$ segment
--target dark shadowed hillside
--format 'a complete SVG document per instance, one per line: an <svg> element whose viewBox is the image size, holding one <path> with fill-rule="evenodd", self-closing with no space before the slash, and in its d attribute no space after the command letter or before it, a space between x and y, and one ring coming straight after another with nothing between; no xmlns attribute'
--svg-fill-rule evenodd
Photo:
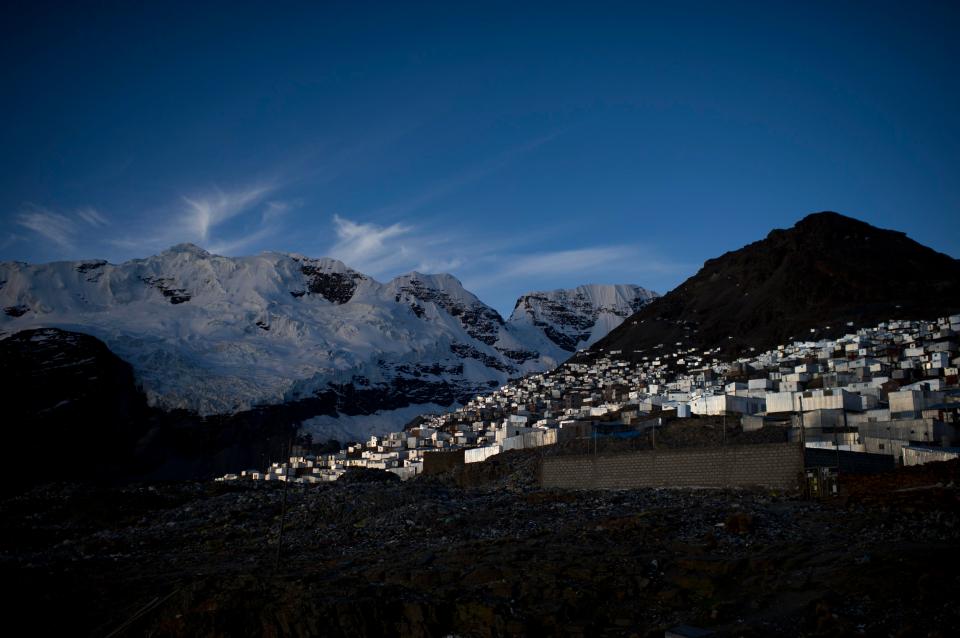
<svg viewBox="0 0 960 638"><path fill-rule="evenodd" d="M51 479L73 476L98 477L114 471L121 460L129 459L137 440L146 430L145 417L148 411L145 399L136 386L131 368L108 350L102 342L90 336L53 329L24 330L0 342L0 397L5 415L3 463L13 476L13 483L33 483L39 475Z"/></svg>
<svg viewBox="0 0 960 638"><path fill-rule="evenodd" d="M52 328L24 330L0 340L0 403L3 407L4 439L2 462L13 478L1 488L15 491L26 486L58 480L103 480L107 481L204 479L253 467L263 468L272 460L287 456L301 422L316 415L335 415L338 406L348 414L369 414L383 407L394 408L432 400L465 401L472 395L450 383L395 380L387 391L379 387L356 387L351 383L296 401L258 407L233 414L206 417L184 410L166 410L148 405L129 365L113 354L102 341L89 335Z"/></svg>
<svg viewBox="0 0 960 638"><path fill-rule="evenodd" d="M285 453L293 437L299 403L206 419L185 411L166 411L149 407L128 365L111 352L102 341L85 334L50 328L22 331L0 341L0 403L3 407L3 466L9 477L1 491L15 491L34 484L60 480L98 480L111 482L146 478L159 479L205 478L266 462ZM310 408L317 411L334 402L334 397L314 398Z"/></svg>
<svg viewBox="0 0 960 638"><path fill-rule="evenodd" d="M960 310L960 262L909 239L904 233L878 228L831 211L808 215L791 228L774 230L764 239L706 262L699 272L672 291L643 308L594 346L594 350L622 350L625 357L656 353L658 344L672 351L678 341L685 347L707 348L721 347L726 354L736 354L752 348L765 349L790 339L834 335L848 330L847 321L857 326L870 325L892 318L934 318Z"/></svg>

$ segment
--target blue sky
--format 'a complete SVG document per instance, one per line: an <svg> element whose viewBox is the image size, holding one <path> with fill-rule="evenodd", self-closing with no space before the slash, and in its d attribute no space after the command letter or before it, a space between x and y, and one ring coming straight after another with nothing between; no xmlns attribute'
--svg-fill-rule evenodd
<svg viewBox="0 0 960 638"><path fill-rule="evenodd" d="M814 211L835 210L908 235L954 257L960 256L960 37L960 5L953 3L659 3L416 3L214 3L72 3L13 2L0 22L0 221L0 260L41 261L97 257L117 261L149 255L186 240L227 256L274 250L335 257L382 280L410 270L452 272L483 299L505 314L521 292L589 283L636 283L664 293L695 272L704 260L749 243Z"/></svg>

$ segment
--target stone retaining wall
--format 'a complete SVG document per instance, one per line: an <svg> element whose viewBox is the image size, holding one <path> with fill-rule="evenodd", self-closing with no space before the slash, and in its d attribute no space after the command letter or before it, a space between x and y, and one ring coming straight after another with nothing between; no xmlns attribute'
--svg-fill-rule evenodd
<svg viewBox="0 0 960 638"><path fill-rule="evenodd" d="M656 450L607 455L552 456L544 459L541 469L541 485L546 488L577 489L624 489L650 487L736 487L761 486L782 489L798 489L803 468L803 458L799 443L774 443L750 445Z"/></svg>

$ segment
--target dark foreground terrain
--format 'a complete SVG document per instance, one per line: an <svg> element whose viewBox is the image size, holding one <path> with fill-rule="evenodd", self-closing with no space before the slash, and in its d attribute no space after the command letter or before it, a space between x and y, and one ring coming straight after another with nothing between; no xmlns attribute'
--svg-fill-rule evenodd
<svg viewBox="0 0 960 638"><path fill-rule="evenodd" d="M841 497L821 503L766 491L698 491L644 490L600 493L543 491L535 488L536 455L510 452L465 473L408 482L346 482L306 488L268 484L173 483L109 488L57 483L0 502L0 566L8 626L32 626L35 634L184 636L379 635L424 636L573 635L662 636L665 629L683 622L741 636L953 636L960 625L960 528L957 463L938 464L870 477L848 477ZM284 498L286 514L281 557L277 565L277 539Z"/></svg>

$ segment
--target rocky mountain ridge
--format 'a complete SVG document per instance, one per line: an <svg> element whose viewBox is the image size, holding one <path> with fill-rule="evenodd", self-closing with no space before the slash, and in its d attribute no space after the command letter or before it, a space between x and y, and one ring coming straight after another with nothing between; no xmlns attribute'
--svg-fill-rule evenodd
<svg viewBox="0 0 960 638"><path fill-rule="evenodd" d="M53 328L92 335L131 366L152 407L187 410L202 415L233 414L260 406L321 401L325 408L306 419L318 436L368 435L360 421L346 428L337 417L404 409L395 427L408 420L412 405L423 405L425 410L452 404L517 376L550 369L567 358L580 342L551 339L548 334L566 331L563 317L556 313L533 322L514 318L508 321L464 288L453 275L410 272L384 284L333 259L281 253L232 258L217 256L190 244L181 244L154 256L115 265L102 260L40 264L0 262L0 339L26 329ZM631 286L588 286L596 299L614 299L611 309L591 306L591 298L576 292L578 328L594 338L628 314L623 309L654 294ZM326 406L335 394L333 413Z"/></svg>
<svg viewBox="0 0 960 638"><path fill-rule="evenodd" d="M950 315L960 311L960 261L917 243L901 232L879 228L834 212L809 214L790 229L773 229L766 238L705 262L702 268L678 287L641 309L594 345L594 352L617 351L626 359L667 353L677 348L718 349L729 357L770 348L795 339L836 337L856 327L873 325L891 319L920 319Z"/></svg>
<svg viewBox="0 0 960 638"><path fill-rule="evenodd" d="M542 330L549 340L564 350L571 351L590 346L608 333L625 319L658 297L656 293L636 285L617 285L611 286L583 285L569 290L557 290L529 293L519 298L510 319L510 323L531 325Z"/></svg>

